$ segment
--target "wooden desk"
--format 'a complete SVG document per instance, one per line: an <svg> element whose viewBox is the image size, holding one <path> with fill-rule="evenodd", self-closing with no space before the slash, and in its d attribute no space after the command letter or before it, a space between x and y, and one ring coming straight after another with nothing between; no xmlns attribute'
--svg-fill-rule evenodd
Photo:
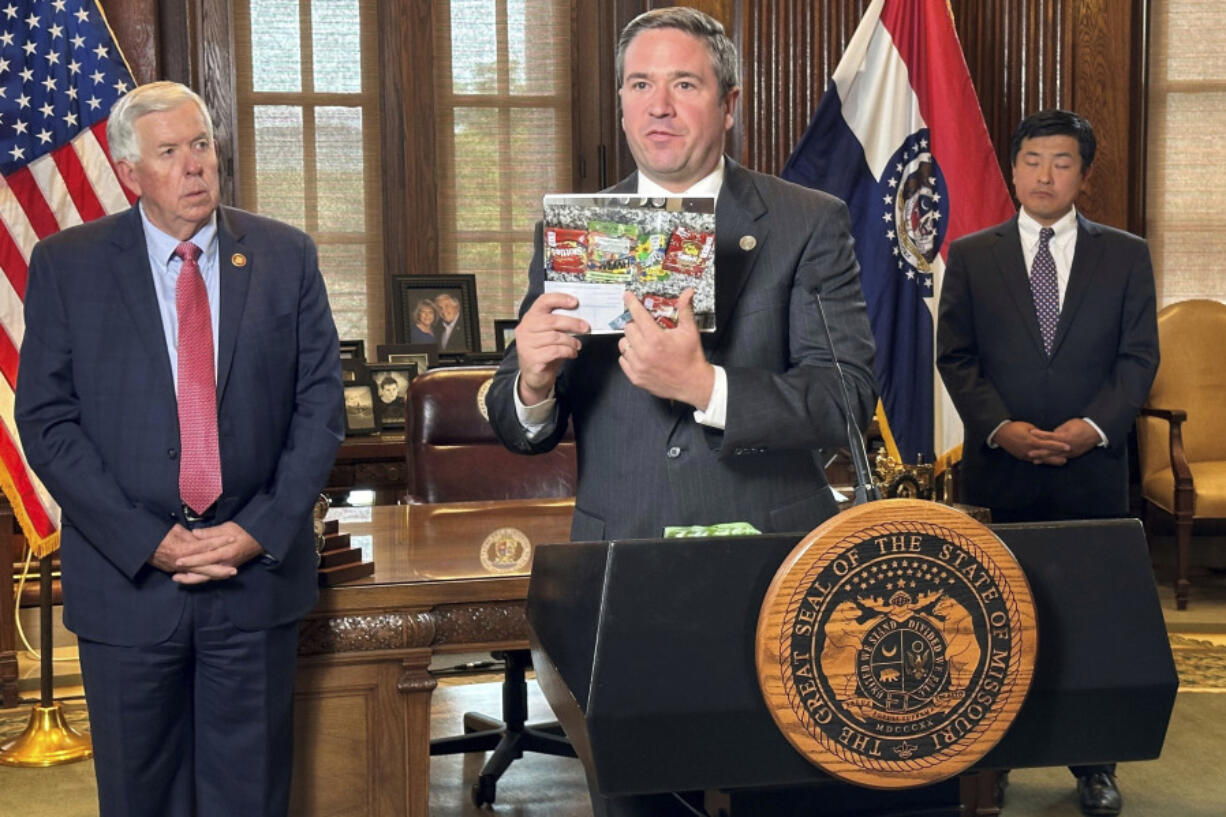
<svg viewBox="0 0 1226 817"><path fill-rule="evenodd" d="M290 813L303 817L352 815L356 817L428 817L430 698L436 683L427 671L432 654L526 647L528 634L523 614L532 549L539 543L568 541L573 500L533 500L486 503L374 507L369 522L341 522L341 531L353 535L353 544L368 547L375 563L375 575L344 585L322 589L317 608L302 622L296 687L294 787ZM518 530L531 546L525 551L508 530Z"/></svg>
<svg viewBox="0 0 1226 817"><path fill-rule="evenodd" d="M352 490L367 489L375 491L376 504L395 504L401 501L407 491L407 445L404 432L361 437L348 437L340 446L324 492L335 501L342 498Z"/></svg>

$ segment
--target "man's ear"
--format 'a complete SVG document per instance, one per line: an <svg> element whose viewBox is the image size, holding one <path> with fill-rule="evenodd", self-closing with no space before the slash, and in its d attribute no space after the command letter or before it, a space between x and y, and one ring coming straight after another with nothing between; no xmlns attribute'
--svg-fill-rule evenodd
<svg viewBox="0 0 1226 817"><path fill-rule="evenodd" d="M138 197L142 194L139 181L133 163L125 159L120 159L115 162L117 174L122 184Z"/></svg>
<svg viewBox="0 0 1226 817"><path fill-rule="evenodd" d="M740 90L739 86L731 89L725 97L722 103L725 115L725 130L730 131L734 125L735 121L735 113L737 102L739 98Z"/></svg>

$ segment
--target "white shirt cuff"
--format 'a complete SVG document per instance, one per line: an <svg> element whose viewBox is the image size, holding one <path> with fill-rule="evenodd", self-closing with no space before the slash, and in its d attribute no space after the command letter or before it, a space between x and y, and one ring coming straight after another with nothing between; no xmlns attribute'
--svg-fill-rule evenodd
<svg viewBox="0 0 1226 817"><path fill-rule="evenodd" d="M994 441L995 436L1002 427L1013 421L1006 419L997 425L990 433L987 438L987 444L989 448L994 449L999 448L999 445Z"/></svg>
<svg viewBox="0 0 1226 817"><path fill-rule="evenodd" d="M1081 418L1090 425L1097 433L1099 435L1100 441L1097 445L1097 447L1107 447L1109 443L1107 437L1100 427L1091 419L1088 417Z"/></svg>
<svg viewBox="0 0 1226 817"><path fill-rule="evenodd" d="M697 423L721 430L725 429L728 393L727 376L723 366L713 366L714 372L714 382L709 402L705 410L695 410L693 416Z"/></svg>
<svg viewBox="0 0 1226 817"><path fill-rule="evenodd" d="M551 387L549 396L541 402L531 406L524 405L519 396L518 392L519 374L517 374L513 388L513 396L517 417L528 439L534 442L550 434L556 426L556 403L555 390Z"/></svg>

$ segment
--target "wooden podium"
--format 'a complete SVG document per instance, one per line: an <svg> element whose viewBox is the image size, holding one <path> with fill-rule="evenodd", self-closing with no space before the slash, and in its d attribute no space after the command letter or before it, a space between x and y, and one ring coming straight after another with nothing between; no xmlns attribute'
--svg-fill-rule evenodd
<svg viewBox="0 0 1226 817"><path fill-rule="evenodd" d="M793 749L770 718L754 673L755 630L763 597L777 569L799 540L801 535L767 535L755 537L657 540L542 546L536 553L526 612L534 633L533 659L541 687L602 794L619 795L698 789L731 790L734 815L755 813L755 794L767 787L822 787L821 814L843 814L897 801L898 794L837 784ZM1011 728L976 768L1013 768L1152 759L1160 753L1178 684L1140 524L1134 519L993 527L1020 562L1034 595L1040 641L1032 686ZM833 785L843 793L835 799L828 795Z"/></svg>

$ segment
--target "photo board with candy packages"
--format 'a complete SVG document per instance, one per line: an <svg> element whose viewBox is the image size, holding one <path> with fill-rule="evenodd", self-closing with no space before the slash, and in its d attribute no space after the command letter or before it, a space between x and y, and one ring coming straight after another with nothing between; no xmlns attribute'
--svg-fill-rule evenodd
<svg viewBox="0 0 1226 817"><path fill-rule="evenodd" d="M579 299L579 308L562 312L587 320L594 334L619 333L631 317L622 300L623 292L630 290L664 328L675 327L678 317L678 298L686 288L694 288L693 306L696 324L701 331L715 330L715 197L645 197L616 194L581 194L544 196L543 253L545 292L565 292Z"/></svg>

